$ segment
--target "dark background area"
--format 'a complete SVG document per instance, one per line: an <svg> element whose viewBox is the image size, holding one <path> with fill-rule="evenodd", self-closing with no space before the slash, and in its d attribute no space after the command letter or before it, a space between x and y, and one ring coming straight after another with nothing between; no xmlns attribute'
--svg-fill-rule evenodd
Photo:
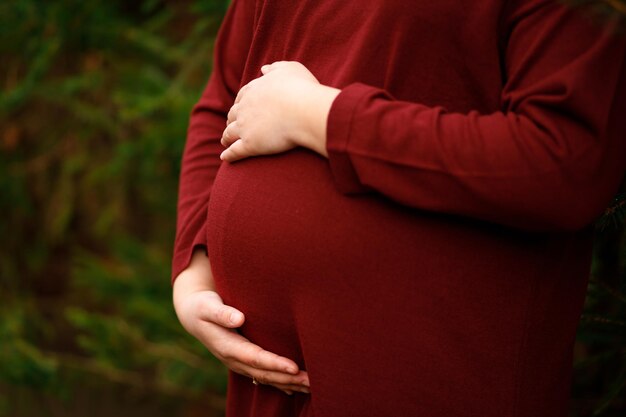
<svg viewBox="0 0 626 417"><path fill-rule="evenodd" d="M177 181L189 113L210 73L212 44L229 1L16 0L0 2L0 417L91 416L222 416L227 371L178 324L171 304L170 259L174 234ZM626 234L624 227L626 204L620 194L597 224L595 252L587 301L576 344L571 416L626 416ZM624 1L594 1L604 15L626 15Z"/></svg>

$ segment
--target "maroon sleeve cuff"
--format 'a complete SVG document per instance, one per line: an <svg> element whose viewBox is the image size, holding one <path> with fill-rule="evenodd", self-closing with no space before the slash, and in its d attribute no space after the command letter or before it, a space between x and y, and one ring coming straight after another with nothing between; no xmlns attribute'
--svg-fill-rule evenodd
<svg viewBox="0 0 626 417"><path fill-rule="evenodd" d="M191 244L183 245L179 245L182 249L175 253L173 257L172 264L171 284L173 285L175 280L182 271L187 268L191 260L194 250L198 248L202 248L207 252L206 235L206 222L205 224L199 228L192 241Z"/></svg>
<svg viewBox="0 0 626 417"><path fill-rule="evenodd" d="M327 119L327 144L326 144L331 171L337 187L340 192L348 194L371 191L361 183L349 154L348 148L353 128L355 112L359 104L371 91L371 87L358 83L353 83L342 89L333 102Z"/></svg>

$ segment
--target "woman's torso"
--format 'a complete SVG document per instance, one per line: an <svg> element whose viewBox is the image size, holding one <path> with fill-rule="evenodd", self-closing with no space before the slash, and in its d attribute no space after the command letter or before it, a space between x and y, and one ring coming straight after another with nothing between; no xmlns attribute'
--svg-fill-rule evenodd
<svg viewBox="0 0 626 417"><path fill-rule="evenodd" d="M569 377L571 341L584 291L584 272L588 264L588 236L529 234L482 222L399 206L376 193L351 197L337 192L327 161L309 151L298 149L282 155L255 158L221 166L213 186L208 215L208 247L218 289L225 301L247 313L243 334L270 351L293 358L311 373L311 416L344 415L507 416L542 403L559 414L570 388L558 385ZM472 109L485 113L499 110L502 84L500 17L502 2L417 1L334 2L330 1L260 0L255 3L255 29L242 84L258 76L259 66L278 60L297 60L307 65L323 84L341 87L357 81L388 89L395 97L464 113ZM263 398L241 389L238 410L249 409L251 415L280 415L263 405ZM534 353L535 346L551 340L553 347L546 358ZM550 399L531 386L535 377L553 378L540 387ZM577 256L575 261L566 266L567 256Z"/></svg>

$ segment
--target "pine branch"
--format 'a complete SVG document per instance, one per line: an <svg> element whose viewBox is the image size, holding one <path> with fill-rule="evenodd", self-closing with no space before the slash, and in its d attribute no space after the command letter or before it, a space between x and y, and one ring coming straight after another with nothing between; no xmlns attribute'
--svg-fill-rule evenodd
<svg viewBox="0 0 626 417"><path fill-rule="evenodd" d="M621 302L626 303L626 294L624 294L619 291L612 288L604 282L592 275L590 278L590 282L597 286L598 288L602 290L606 293L612 296L617 300Z"/></svg>
<svg viewBox="0 0 626 417"><path fill-rule="evenodd" d="M609 227L620 228L624 223L626 219L626 193L619 193L614 199L612 203L599 218L596 223L596 228L601 231L603 231Z"/></svg>
<svg viewBox="0 0 626 417"><path fill-rule="evenodd" d="M626 3L622 1L614 0L600 0L600 2L605 4L615 11L615 12L624 16L626 16Z"/></svg>
<svg viewBox="0 0 626 417"><path fill-rule="evenodd" d="M118 384L124 385L146 391L156 392L166 395L190 399L197 399L199 394L195 391L156 380L150 380L138 372L129 371L107 366L96 359L69 354L63 354L55 352L45 352L46 356L53 358L63 367L77 371L90 374L95 375L102 379ZM208 390L201 393L203 399L207 399L216 409L224 409L225 407L223 396Z"/></svg>
<svg viewBox="0 0 626 417"><path fill-rule="evenodd" d="M581 321L589 323L591 322L596 323L611 325L619 327L626 327L626 322L609 318L605 316L587 314L583 314L581 317Z"/></svg>
<svg viewBox="0 0 626 417"><path fill-rule="evenodd" d="M622 20L622 24L626 18L626 0L560 0L564 3L574 7L587 7L600 13L612 17L616 17Z"/></svg>

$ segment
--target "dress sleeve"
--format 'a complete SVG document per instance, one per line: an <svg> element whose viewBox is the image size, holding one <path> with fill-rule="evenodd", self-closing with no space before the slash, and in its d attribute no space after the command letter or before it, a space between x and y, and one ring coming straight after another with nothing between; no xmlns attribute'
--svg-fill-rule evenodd
<svg viewBox="0 0 626 417"><path fill-rule="evenodd" d="M531 231L562 231L577 230L589 225L610 201L618 187L626 166L626 115L625 38L614 35L615 27L591 21L580 11L572 10L553 1L521 1L513 2L506 22L507 36L502 58L505 83L501 93L501 110L491 114L480 114L475 111L464 114L449 113L443 108L396 100L383 90L358 83L347 85L333 102L327 121L327 147L331 169L338 189L345 193L357 193L375 190L402 204L416 208L466 216Z"/></svg>
<svg viewBox="0 0 626 417"><path fill-rule="evenodd" d="M212 73L200 99L192 110L182 159L177 210L177 224L172 265L171 283L188 266L193 250L197 247L206 248L206 214L213 181L221 162L219 156L223 148L219 141L226 126L227 114L234 101L239 88L251 40L254 14L254 4L247 0L233 0L222 23L216 39Z"/></svg>

